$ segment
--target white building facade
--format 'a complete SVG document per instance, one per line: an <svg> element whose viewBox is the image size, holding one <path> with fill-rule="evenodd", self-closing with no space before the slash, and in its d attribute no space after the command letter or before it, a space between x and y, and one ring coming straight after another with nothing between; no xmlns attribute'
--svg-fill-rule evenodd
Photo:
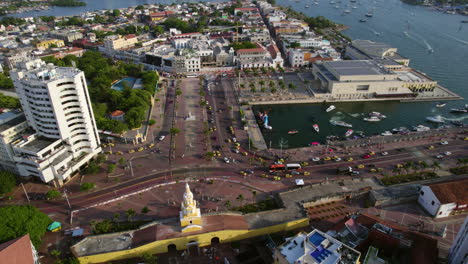
<svg viewBox="0 0 468 264"><path fill-rule="evenodd" d="M447 217L456 214L460 214L468 212L468 191L468 180L461 180L459 181L445 182L426 185L421 187L418 199L418 202L432 217L437 218Z"/></svg>
<svg viewBox="0 0 468 264"><path fill-rule="evenodd" d="M450 250L448 257L448 263L451 264L464 264L468 263L468 217L466 217L465 220L458 233Z"/></svg>
<svg viewBox="0 0 468 264"><path fill-rule="evenodd" d="M19 69L11 74L19 98L27 121L36 133L28 136L14 146L15 158L20 176L35 176L48 183L54 180L56 184L61 184L68 179L98 153L101 152L100 143L89 96L84 73L76 68L58 67L51 64L46 65L41 59L28 62L21 63Z"/></svg>

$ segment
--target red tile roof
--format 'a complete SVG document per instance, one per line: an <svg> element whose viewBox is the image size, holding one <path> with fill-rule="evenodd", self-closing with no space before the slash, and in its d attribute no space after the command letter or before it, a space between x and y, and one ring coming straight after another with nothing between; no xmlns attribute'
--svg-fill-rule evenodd
<svg viewBox="0 0 468 264"><path fill-rule="evenodd" d="M136 35L134 34L129 34L125 36L124 35L125 39L137 38L136 37Z"/></svg>
<svg viewBox="0 0 468 264"><path fill-rule="evenodd" d="M4 263L12 264L33 264L34 260L29 233L19 238L0 244L0 262L8 260L8 261Z"/></svg>
<svg viewBox="0 0 468 264"><path fill-rule="evenodd" d="M235 10L244 11L258 11L258 9L254 7L248 7L246 8L235 8Z"/></svg>
<svg viewBox="0 0 468 264"><path fill-rule="evenodd" d="M456 180L445 182L428 184L427 186L429 186L435 195L442 204L452 203L456 203L460 205L468 204L468 178L463 180Z"/></svg>
<svg viewBox="0 0 468 264"><path fill-rule="evenodd" d="M120 116L124 114L125 114L125 112L120 110L116 110L112 112L111 111L110 116L115 117Z"/></svg>
<svg viewBox="0 0 468 264"><path fill-rule="evenodd" d="M253 48L249 49L240 49L236 52L239 53L251 53L264 52L266 51L262 48Z"/></svg>

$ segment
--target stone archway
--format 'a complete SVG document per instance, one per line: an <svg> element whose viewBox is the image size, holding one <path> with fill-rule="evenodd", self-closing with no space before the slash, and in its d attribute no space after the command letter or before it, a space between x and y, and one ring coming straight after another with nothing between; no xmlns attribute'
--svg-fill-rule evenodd
<svg viewBox="0 0 468 264"><path fill-rule="evenodd" d="M211 246L214 246L220 244L220 240L219 237L213 237L211 240Z"/></svg>
<svg viewBox="0 0 468 264"><path fill-rule="evenodd" d="M174 244L169 244L168 247L168 252L176 252L177 250L177 246Z"/></svg>

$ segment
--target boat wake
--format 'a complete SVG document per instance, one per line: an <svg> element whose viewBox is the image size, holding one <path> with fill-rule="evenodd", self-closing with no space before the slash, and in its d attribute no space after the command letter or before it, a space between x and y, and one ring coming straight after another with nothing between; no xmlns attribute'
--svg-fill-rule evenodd
<svg viewBox="0 0 468 264"><path fill-rule="evenodd" d="M468 119L468 115L465 115L465 116L454 118L448 118L442 117L442 119L449 121L462 121L466 119Z"/></svg>
<svg viewBox="0 0 468 264"><path fill-rule="evenodd" d="M377 36L380 36L381 34L382 33L378 32L371 28L368 29Z"/></svg>
<svg viewBox="0 0 468 264"><path fill-rule="evenodd" d="M447 36L463 44L464 44L468 45L468 41L465 41L463 40L448 34L444 34Z"/></svg>
<svg viewBox="0 0 468 264"><path fill-rule="evenodd" d="M434 51L431 45L424 39L423 40L424 44L426 45L427 49L429 52L433 52Z"/></svg>

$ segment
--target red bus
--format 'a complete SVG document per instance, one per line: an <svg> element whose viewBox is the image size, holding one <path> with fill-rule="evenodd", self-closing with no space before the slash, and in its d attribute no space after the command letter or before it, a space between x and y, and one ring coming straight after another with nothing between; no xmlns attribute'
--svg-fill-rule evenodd
<svg viewBox="0 0 468 264"><path fill-rule="evenodd" d="M271 164L269 170L270 172L283 171L301 171L301 169L302 169L300 164Z"/></svg>

